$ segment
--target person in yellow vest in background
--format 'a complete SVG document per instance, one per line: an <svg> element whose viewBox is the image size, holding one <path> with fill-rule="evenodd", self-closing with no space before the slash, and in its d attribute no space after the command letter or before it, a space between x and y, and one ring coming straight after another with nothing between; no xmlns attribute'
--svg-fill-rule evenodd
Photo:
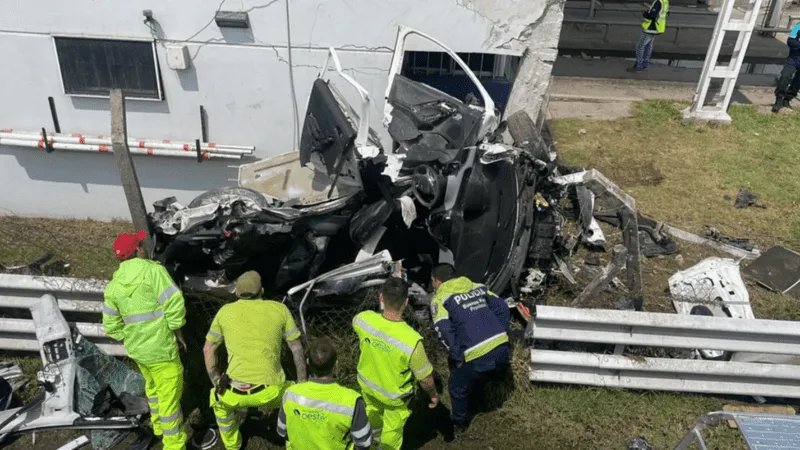
<svg viewBox="0 0 800 450"><path fill-rule="evenodd" d="M299 381L306 381L306 365L299 331L287 307L279 302L262 300L263 292L260 275L255 271L243 273L236 281L236 294L239 300L223 306L214 317L206 338L204 349L205 365L213 386L210 400L224 445L227 450L239 450L242 446L242 438L239 429L240 421L236 410L245 410L250 407L278 408L284 393L291 383L286 381L280 358L282 340L286 341L293 355ZM228 354L228 365L225 373L221 375L216 366L216 351L223 342Z"/></svg>
<svg viewBox="0 0 800 450"><path fill-rule="evenodd" d="M669 0L654 0L649 9L642 13L645 19L642 25L642 31L636 46L636 63L629 71L635 73L640 73L647 69L652 52L654 43L656 36L665 32L666 26L666 19L669 12Z"/></svg>
<svg viewBox="0 0 800 450"><path fill-rule="evenodd" d="M184 450L187 439L180 405L183 389L183 368L179 354L178 344L185 348L179 329L185 324L185 311L184 298L165 268L157 262L147 259L147 253L142 244L147 234L141 230L135 234L124 233L115 240L113 247L116 258L123 261L104 290L103 323L106 334L113 339L123 341L127 354L137 363L145 380L145 388L150 408L154 434L163 437L163 449L168 450Z"/></svg>
<svg viewBox="0 0 800 450"><path fill-rule="evenodd" d="M336 350L329 338L325 337L316 340L309 345L308 358L309 381L289 387L283 397L282 407L279 412L277 428L278 434L287 439L287 450L347 450L351 449L364 450L369 449L372 443L372 431L367 415L364 401L359 393L338 384L333 376L337 358Z"/></svg>
<svg viewBox="0 0 800 450"><path fill-rule="evenodd" d="M367 414L373 429L373 440L379 443L381 449L400 450L403 440L403 428L410 415L408 405L415 392L415 378L430 397L430 409L437 408L439 398L432 374L433 369L422 344L422 336L403 321L402 316L408 304L408 285L400 278L389 278L383 286L380 297L383 314L365 310L354 317L353 326L360 342L360 356L357 368L357 377L367 409Z"/></svg>

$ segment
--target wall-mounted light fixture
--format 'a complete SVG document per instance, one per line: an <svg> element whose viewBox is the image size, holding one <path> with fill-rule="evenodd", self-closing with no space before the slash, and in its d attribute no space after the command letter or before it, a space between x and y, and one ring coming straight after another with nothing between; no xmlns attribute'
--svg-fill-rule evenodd
<svg viewBox="0 0 800 450"><path fill-rule="evenodd" d="M239 11L217 11L215 17L215 21L218 27L223 28L250 28L249 18L247 12Z"/></svg>

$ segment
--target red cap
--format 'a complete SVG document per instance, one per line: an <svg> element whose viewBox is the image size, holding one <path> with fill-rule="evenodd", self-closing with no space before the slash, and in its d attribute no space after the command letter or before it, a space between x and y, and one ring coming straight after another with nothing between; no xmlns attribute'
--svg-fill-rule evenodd
<svg viewBox="0 0 800 450"><path fill-rule="evenodd" d="M130 257L134 255L140 243L147 238L146 231L140 230L135 233L124 233L117 237L113 245L114 254L116 258L122 261L129 259Z"/></svg>

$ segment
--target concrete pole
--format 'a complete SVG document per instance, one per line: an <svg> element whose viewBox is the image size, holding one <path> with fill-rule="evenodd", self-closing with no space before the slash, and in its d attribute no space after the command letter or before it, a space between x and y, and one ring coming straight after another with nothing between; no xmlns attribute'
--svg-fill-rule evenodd
<svg viewBox="0 0 800 450"><path fill-rule="evenodd" d="M110 92L111 120L111 131L112 149L115 156L117 168L134 225L137 230L145 230L149 235L145 241L145 247L148 251L148 256L152 256L153 250L153 244L147 219L147 212L135 168L128 145L124 96L121 90L115 89Z"/></svg>
<svg viewBox="0 0 800 450"><path fill-rule="evenodd" d="M765 14L763 25L768 28L775 28L779 27L783 9L785 4L785 0L769 0L769 2ZM763 32L760 34L775 36L776 33L767 32Z"/></svg>

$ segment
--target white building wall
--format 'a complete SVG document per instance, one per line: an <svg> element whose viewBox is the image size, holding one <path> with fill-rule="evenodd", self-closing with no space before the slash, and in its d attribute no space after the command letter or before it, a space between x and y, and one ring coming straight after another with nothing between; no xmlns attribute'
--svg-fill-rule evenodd
<svg viewBox="0 0 800 450"><path fill-rule="evenodd" d="M47 97L54 97L62 133L110 134L109 100L68 96L63 92L52 35L156 39L164 95L163 101L127 100L128 136L136 138L192 141L200 137L199 105L207 110L210 141L219 143L256 146L257 159L293 150L293 120L288 61L285 0L178 0L162 1L34 0L8 3L0 17L0 100L0 127L31 131L52 127ZM534 32L548 4L543 0L289 0L294 78L301 121L312 81L317 76L329 45L338 48L342 64L373 96L371 123L380 132L387 71L398 25L404 24L437 37L458 52L521 54L528 38L546 48L555 49L559 33L537 36ZM55 152L0 146L0 212L35 216L110 219L129 215L112 154ZM199 164L191 160L160 157L133 157L147 205L165 196L176 196L182 203L209 189L236 184L237 164L250 161L211 160ZM176 71L167 68L165 43L186 42L193 59L190 70ZM212 21L216 10L248 11L251 29L221 29ZM144 9L152 10L156 25L149 28L141 16ZM355 93L341 81L337 87L357 105ZM412 42L410 49L437 50Z"/></svg>

